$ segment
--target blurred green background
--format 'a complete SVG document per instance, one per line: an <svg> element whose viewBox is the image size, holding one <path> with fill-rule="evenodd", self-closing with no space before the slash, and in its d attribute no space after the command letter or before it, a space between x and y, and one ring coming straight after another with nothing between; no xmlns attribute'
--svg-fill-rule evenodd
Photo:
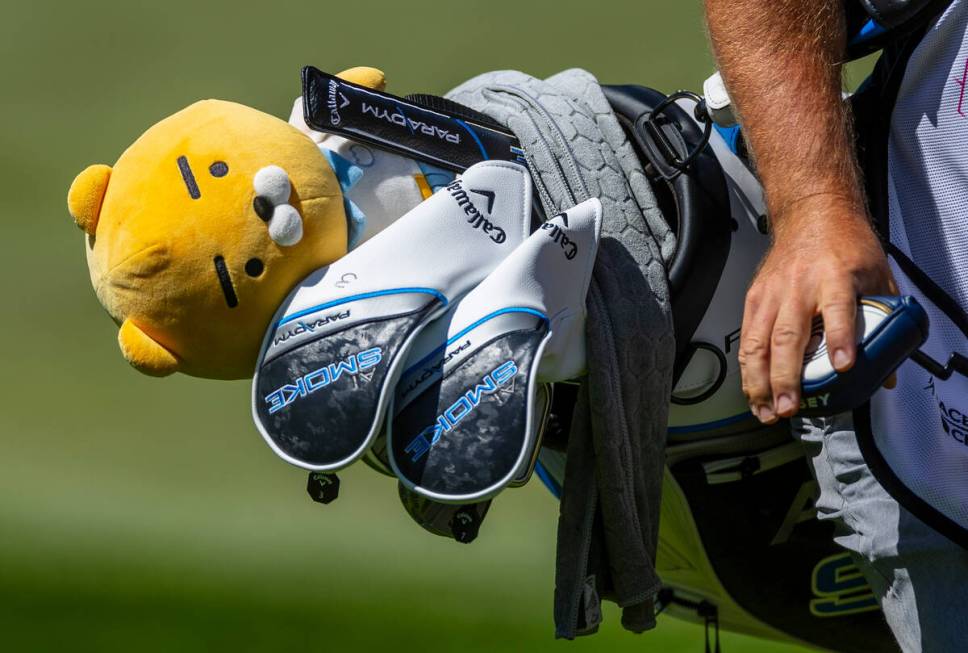
<svg viewBox="0 0 968 653"><path fill-rule="evenodd" d="M305 474L275 458L249 421L248 385L186 378L149 379L132 370L118 353L115 327L100 308L89 285L80 234L66 213L65 194L74 175L91 162L111 163L150 124L202 97L231 98L285 118L299 89L299 68L310 63L334 72L356 64L385 68L392 92L441 92L481 71L514 67L542 77L570 66L585 66L606 82L643 82L661 89L697 88L710 69L699 0L623 2L292 2L256 3L177 1L5 2L0 29L0 185L5 245L0 260L3 295L0 448L0 648L7 651L418 650L702 651L702 629L663 617L654 632L637 637L621 630L617 611L609 609L600 634L571 644L553 640L552 604L556 503L536 482L497 501L477 542L464 546L425 534L399 508L394 483L359 466L344 474L341 500L327 507L311 503L304 491ZM792 651L796 649L724 634L725 651Z"/></svg>

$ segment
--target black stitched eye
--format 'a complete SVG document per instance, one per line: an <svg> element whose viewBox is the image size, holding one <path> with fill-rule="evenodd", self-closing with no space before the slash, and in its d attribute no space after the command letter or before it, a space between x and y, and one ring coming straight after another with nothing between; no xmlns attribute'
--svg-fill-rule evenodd
<svg viewBox="0 0 968 653"><path fill-rule="evenodd" d="M258 277L264 272L264 264L259 258L251 258L245 264L244 269L247 274L252 277Z"/></svg>
<svg viewBox="0 0 968 653"><path fill-rule="evenodd" d="M227 174L229 170L228 166L225 162L221 161L216 161L210 165L209 170L210 174L214 177L218 178L223 177Z"/></svg>

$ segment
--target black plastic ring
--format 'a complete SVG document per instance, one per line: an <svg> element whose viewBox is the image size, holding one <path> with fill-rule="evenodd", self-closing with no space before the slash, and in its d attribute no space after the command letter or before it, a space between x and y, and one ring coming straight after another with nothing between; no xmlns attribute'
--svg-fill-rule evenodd
<svg viewBox="0 0 968 653"><path fill-rule="evenodd" d="M669 95L653 109L646 120L655 126L654 133L661 137L661 131L654 124L655 117L659 115L674 102L681 99L688 99L696 103L695 119L704 124L702 139L696 146L684 159L673 154L669 164L683 172L701 153L708 143L712 132L713 126L712 122L704 111L699 111L700 108L706 106L703 98L694 92L685 90L679 90ZM676 151L667 143L669 153Z"/></svg>
<svg viewBox="0 0 968 653"><path fill-rule="evenodd" d="M717 347L711 344L699 341L696 341L689 344L690 351L689 360L695 355L696 351L702 349L712 352L717 358L719 365L719 373L712 386L702 393L694 397L684 398L677 397L673 394L671 398L671 404L687 406L698 404L708 399L719 390L726 378L728 361L722 351ZM689 367L687 362L685 367Z"/></svg>

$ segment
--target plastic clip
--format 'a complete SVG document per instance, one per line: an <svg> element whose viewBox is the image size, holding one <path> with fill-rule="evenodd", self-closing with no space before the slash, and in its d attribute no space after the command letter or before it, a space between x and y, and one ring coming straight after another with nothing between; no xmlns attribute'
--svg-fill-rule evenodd
<svg viewBox="0 0 968 653"><path fill-rule="evenodd" d="M668 164L679 171L684 171L700 154L708 143L713 129L713 124L707 113L704 99L692 91L680 90L669 95L646 117L645 124L651 138ZM692 100L696 105L693 114L696 120L704 125L702 139L696 146L683 157L679 154L679 149L671 142L662 129L663 125L658 120L666 109L673 103L681 99Z"/></svg>

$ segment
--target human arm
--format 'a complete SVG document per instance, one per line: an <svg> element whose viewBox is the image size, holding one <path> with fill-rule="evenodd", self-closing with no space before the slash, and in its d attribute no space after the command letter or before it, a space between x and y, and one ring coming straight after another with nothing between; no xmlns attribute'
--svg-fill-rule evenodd
<svg viewBox="0 0 968 653"><path fill-rule="evenodd" d="M846 40L842 0L706 0L706 16L714 52L766 194L773 242L748 291L738 353L744 389L753 412L764 423L793 415L799 408L801 367L813 316L823 315L831 362L840 372L850 368L856 355L854 322L858 295L891 292L892 282L885 254L870 224L852 140L849 111L841 98L841 62Z"/></svg>

